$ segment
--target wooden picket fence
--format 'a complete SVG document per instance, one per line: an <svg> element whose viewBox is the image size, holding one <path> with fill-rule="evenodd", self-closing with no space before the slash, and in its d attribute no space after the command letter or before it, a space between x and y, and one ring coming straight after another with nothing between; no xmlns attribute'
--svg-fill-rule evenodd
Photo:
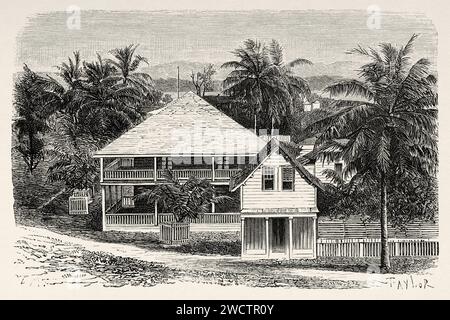
<svg viewBox="0 0 450 320"><path fill-rule="evenodd" d="M84 214L88 214L88 206L89 198L86 196L72 196L70 197L69 198L69 214L74 215Z"/></svg>
<svg viewBox="0 0 450 320"><path fill-rule="evenodd" d="M189 239L189 223L164 223L160 225L160 237L161 241L167 244L181 244L187 242Z"/></svg>
<svg viewBox="0 0 450 320"><path fill-rule="evenodd" d="M328 257L380 257L381 243L380 239L317 239L317 256ZM389 239L388 243L389 247L389 252L391 256L439 256L439 243L437 239Z"/></svg>
<svg viewBox="0 0 450 320"><path fill-rule="evenodd" d="M93 197L92 190L90 189L85 189L81 190L78 189L74 190L72 196L69 197L69 214L74 215L84 214L88 214L88 209L89 204L93 202Z"/></svg>

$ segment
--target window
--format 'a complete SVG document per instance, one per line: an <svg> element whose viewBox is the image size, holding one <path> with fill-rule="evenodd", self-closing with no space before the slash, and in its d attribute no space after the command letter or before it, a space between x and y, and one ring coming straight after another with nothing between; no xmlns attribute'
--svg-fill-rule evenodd
<svg viewBox="0 0 450 320"><path fill-rule="evenodd" d="M335 163L334 166L334 170L339 177L342 178L343 164L341 163Z"/></svg>
<svg viewBox="0 0 450 320"><path fill-rule="evenodd" d="M281 168L282 178L282 190L285 191L292 191L294 188L294 171L293 167L289 166L287 166Z"/></svg>
<svg viewBox="0 0 450 320"><path fill-rule="evenodd" d="M263 167L262 170L263 177L262 186L262 190L268 190L266 191L273 190L274 190L274 168L270 167Z"/></svg>

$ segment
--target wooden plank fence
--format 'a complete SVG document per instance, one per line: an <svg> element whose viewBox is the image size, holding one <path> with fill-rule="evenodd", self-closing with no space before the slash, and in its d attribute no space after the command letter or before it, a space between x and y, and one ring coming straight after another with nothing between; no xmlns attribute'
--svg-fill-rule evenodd
<svg viewBox="0 0 450 320"><path fill-rule="evenodd" d="M86 196L70 196L69 199L69 214L74 215L84 214L88 214L88 206L89 198Z"/></svg>
<svg viewBox="0 0 450 320"><path fill-rule="evenodd" d="M164 243L171 244L179 244L187 242L189 239L189 223L178 223L173 225L163 224L160 225L160 233L161 239Z"/></svg>
<svg viewBox="0 0 450 320"><path fill-rule="evenodd" d="M376 239L380 237L380 226L378 222L369 222L365 223L359 222L350 222L339 220L334 221L332 220L324 221L318 220L318 238L327 239L363 239L367 238L372 239ZM395 227L391 225L388 226L388 234L390 238L405 239L430 239L437 238L439 233L439 228L438 223L430 222L412 222L407 224L402 228Z"/></svg>
<svg viewBox="0 0 450 320"><path fill-rule="evenodd" d="M328 257L380 257L381 243L380 239L317 239L317 256ZM439 243L437 239L389 239L388 243L389 247L390 256L439 256Z"/></svg>

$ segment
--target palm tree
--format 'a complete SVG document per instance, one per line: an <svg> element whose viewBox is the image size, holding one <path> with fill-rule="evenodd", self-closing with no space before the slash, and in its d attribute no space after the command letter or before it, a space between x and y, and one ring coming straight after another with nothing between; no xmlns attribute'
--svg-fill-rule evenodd
<svg viewBox="0 0 450 320"><path fill-rule="evenodd" d="M339 82L325 89L333 96L357 96L360 100L350 102L343 99L338 103L345 105L325 118L314 123L307 128L305 135L317 134L316 152L324 157L343 159L346 165L343 172L346 177L353 176L351 182L356 185L367 183L368 181L375 182L379 189L381 236L381 266L384 271L390 268L387 227L388 223L387 203L389 195L388 185L389 179L395 176L409 177L416 180L418 176L435 175L437 160L437 108L436 78L429 73L428 68L430 64L427 59L421 59L411 65L410 58L414 41L417 36L413 35L406 45L399 48L387 43L380 44L378 49L357 47L348 53L366 56L370 61L359 69L360 79ZM332 149L335 152L326 152Z"/></svg>
<svg viewBox="0 0 450 320"><path fill-rule="evenodd" d="M16 115L14 120L13 127L16 139L14 149L20 153L25 163L30 174L32 174L34 170L44 157L45 149L44 141L41 136L48 131L49 127L47 119L49 114L49 104L47 103L45 91L41 85L43 80L41 76L30 70L26 64L23 68L24 72L20 77L14 86L14 104Z"/></svg>
<svg viewBox="0 0 450 320"><path fill-rule="evenodd" d="M282 110L291 103L291 97L288 88L278 67L271 62L268 49L263 43L249 39L244 42L244 46L233 51L233 54L239 59L224 63L221 68L234 68L224 81L225 88L224 93L231 96L242 105L246 104L251 106L251 111L254 116L254 127L256 133L257 121L257 114L263 112L268 115L271 119L276 118L277 120L282 112L277 111Z"/></svg>
<svg viewBox="0 0 450 320"><path fill-rule="evenodd" d="M139 45L130 44L124 48L117 48L110 51L110 52L114 57L116 59L108 59L107 61L112 65L117 68L119 72L123 82L123 84L127 84L129 82L135 83L136 82L142 81L142 79L151 80L151 78L148 74L144 73L135 72L139 67L143 63L149 64L147 59L139 55L135 55L135 52Z"/></svg>
<svg viewBox="0 0 450 320"><path fill-rule="evenodd" d="M74 89L78 87L80 83L83 73L80 55L80 51L73 52L74 57L73 61L69 56L68 60L68 64L64 62L60 66L56 66L59 71L59 75L63 80L69 87L70 89Z"/></svg>
<svg viewBox="0 0 450 320"><path fill-rule="evenodd" d="M116 68L108 62L103 60L99 54L95 62L84 62L81 68L79 54L75 53L75 58L73 62L69 57L69 64L63 63L60 69L60 77L64 80L63 84L48 76L44 84L50 100L57 112L55 114L54 129L51 135L52 144L48 147L48 152L52 157L47 177L51 181L63 181L68 189L85 189L91 187L96 180L98 175L96 161L91 157L94 151L142 119L142 113L136 103L140 101L140 93L128 85L124 85L116 75Z"/></svg>
<svg viewBox="0 0 450 320"><path fill-rule="evenodd" d="M153 81L149 74L142 72L137 72L138 68L144 63L149 65L148 61L145 57L135 54L135 52L139 45L131 44L123 48L112 49L110 52L115 59L107 59L108 63L115 67L119 74L119 77L124 85L128 85L140 91L143 97L151 102L155 102L155 89Z"/></svg>
<svg viewBox="0 0 450 320"><path fill-rule="evenodd" d="M174 178L171 171L167 170L165 174L166 183L158 185L154 189L148 190L136 196L136 200L146 200L148 204L161 203L163 207L169 209L174 215L176 222L183 222L186 218L197 219L200 214L208 212L212 203L222 203L225 201L232 200L229 196L216 195L216 191L209 181L205 179L201 180L191 176L187 181L182 184Z"/></svg>
<svg viewBox="0 0 450 320"><path fill-rule="evenodd" d="M78 112L79 116L83 118L84 124L91 132L94 137L103 137L114 138L143 119L144 114L139 104L141 97L139 90L126 84L120 83L115 75L116 68L108 62L103 60L99 54L96 62L84 62L84 70L87 79L82 86L81 93L78 97L79 108Z"/></svg>
<svg viewBox="0 0 450 320"><path fill-rule="evenodd" d="M279 70L286 84L292 99L293 100L299 100L303 101L303 98L309 96L311 92L307 81L298 75L295 75L292 69L297 66L304 65L310 65L314 64L310 60L302 58L297 58L287 63L283 62L283 48L277 40L273 39L272 40L269 47L269 52L271 61ZM272 123L272 128L274 124L273 121L275 120L280 124L280 116L288 113L287 117L294 112L293 107L296 104L292 103L288 105L292 108L273 110L269 112L274 115Z"/></svg>

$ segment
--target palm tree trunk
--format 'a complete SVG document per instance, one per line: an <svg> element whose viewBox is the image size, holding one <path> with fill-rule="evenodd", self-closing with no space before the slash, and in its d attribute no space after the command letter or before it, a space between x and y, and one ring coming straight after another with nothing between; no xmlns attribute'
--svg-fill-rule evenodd
<svg viewBox="0 0 450 320"><path fill-rule="evenodd" d="M257 115L255 110L254 117L254 127L255 135L257 135Z"/></svg>
<svg viewBox="0 0 450 320"><path fill-rule="evenodd" d="M381 176L380 208L380 212L381 240L381 251L380 255L381 261L381 271L388 271L390 268L390 263L388 241L388 233L387 210L387 194L386 177L384 173L382 173Z"/></svg>

